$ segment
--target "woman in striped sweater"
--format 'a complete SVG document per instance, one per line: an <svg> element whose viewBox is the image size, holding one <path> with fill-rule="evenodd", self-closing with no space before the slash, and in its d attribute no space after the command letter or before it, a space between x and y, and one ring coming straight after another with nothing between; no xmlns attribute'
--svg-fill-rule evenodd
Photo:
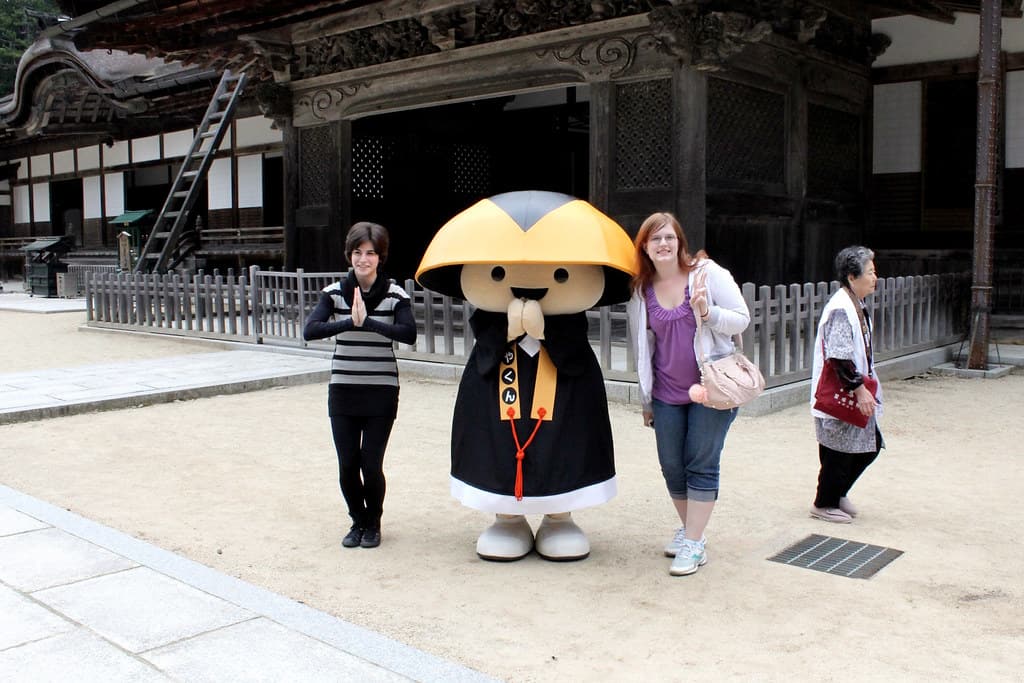
<svg viewBox="0 0 1024 683"><path fill-rule="evenodd" d="M399 391L398 370L392 342L415 344L416 326L408 294L381 273L380 267L387 261L389 238L386 228L374 223L360 221L351 227L345 240L345 254L352 267L345 279L323 289L317 306L307 320L303 334L306 341L334 337L335 343L328 399L329 414L339 465L340 487L353 524L342 542L342 546L372 548L381 544L380 524L385 494L383 457L397 412Z"/></svg>

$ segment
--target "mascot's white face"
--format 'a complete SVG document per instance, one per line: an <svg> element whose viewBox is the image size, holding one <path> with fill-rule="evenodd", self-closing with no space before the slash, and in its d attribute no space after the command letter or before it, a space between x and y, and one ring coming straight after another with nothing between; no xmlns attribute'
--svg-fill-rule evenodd
<svg viewBox="0 0 1024 683"><path fill-rule="evenodd" d="M537 301L545 315L557 315L583 312L592 307L600 300L604 289L604 269L596 265L513 264L467 264L462 267L461 286L466 300L482 310L504 313L514 299L525 299Z"/></svg>

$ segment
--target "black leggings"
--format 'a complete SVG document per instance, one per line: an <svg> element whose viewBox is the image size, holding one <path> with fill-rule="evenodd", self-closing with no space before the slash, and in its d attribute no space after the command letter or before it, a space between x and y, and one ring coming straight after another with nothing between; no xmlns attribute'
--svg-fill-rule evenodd
<svg viewBox="0 0 1024 683"><path fill-rule="evenodd" d="M379 529L386 487L383 469L383 458L394 420L393 416L368 417L337 415L330 418L339 465L339 481L342 494L347 504L353 524L362 528Z"/></svg>
<svg viewBox="0 0 1024 683"><path fill-rule="evenodd" d="M857 453L846 453L833 450L819 443L819 458L821 465L819 473L817 492L814 505L820 508L838 508L839 498L846 496L853 485L870 464L877 458L881 446L873 452ZM876 431L876 444L882 444L881 437Z"/></svg>

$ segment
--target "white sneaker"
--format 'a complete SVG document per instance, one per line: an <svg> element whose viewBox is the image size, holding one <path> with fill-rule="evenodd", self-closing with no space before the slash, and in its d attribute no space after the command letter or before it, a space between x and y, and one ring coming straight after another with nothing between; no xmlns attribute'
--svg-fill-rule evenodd
<svg viewBox="0 0 1024 683"><path fill-rule="evenodd" d="M682 576L695 573L699 567L707 563L707 552L706 554L704 543L687 539L684 539L682 546L670 566L669 573L674 576Z"/></svg>
<svg viewBox="0 0 1024 683"><path fill-rule="evenodd" d="M685 526L682 526L677 529L673 538L664 548L664 553L666 557L674 557L677 555L682 544L685 539ZM706 536L702 535L701 543L706 544L707 542Z"/></svg>

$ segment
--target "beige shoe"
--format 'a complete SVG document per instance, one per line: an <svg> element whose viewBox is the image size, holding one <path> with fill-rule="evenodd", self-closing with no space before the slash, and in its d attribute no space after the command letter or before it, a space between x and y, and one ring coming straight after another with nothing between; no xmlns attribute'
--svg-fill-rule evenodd
<svg viewBox="0 0 1024 683"><path fill-rule="evenodd" d="M812 507L810 511L810 516L822 520L835 523L852 523L852 517L840 509L836 508L824 508Z"/></svg>
<svg viewBox="0 0 1024 683"><path fill-rule="evenodd" d="M854 518L858 516L858 508L852 503L848 497L840 497L838 505L839 509Z"/></svg>

